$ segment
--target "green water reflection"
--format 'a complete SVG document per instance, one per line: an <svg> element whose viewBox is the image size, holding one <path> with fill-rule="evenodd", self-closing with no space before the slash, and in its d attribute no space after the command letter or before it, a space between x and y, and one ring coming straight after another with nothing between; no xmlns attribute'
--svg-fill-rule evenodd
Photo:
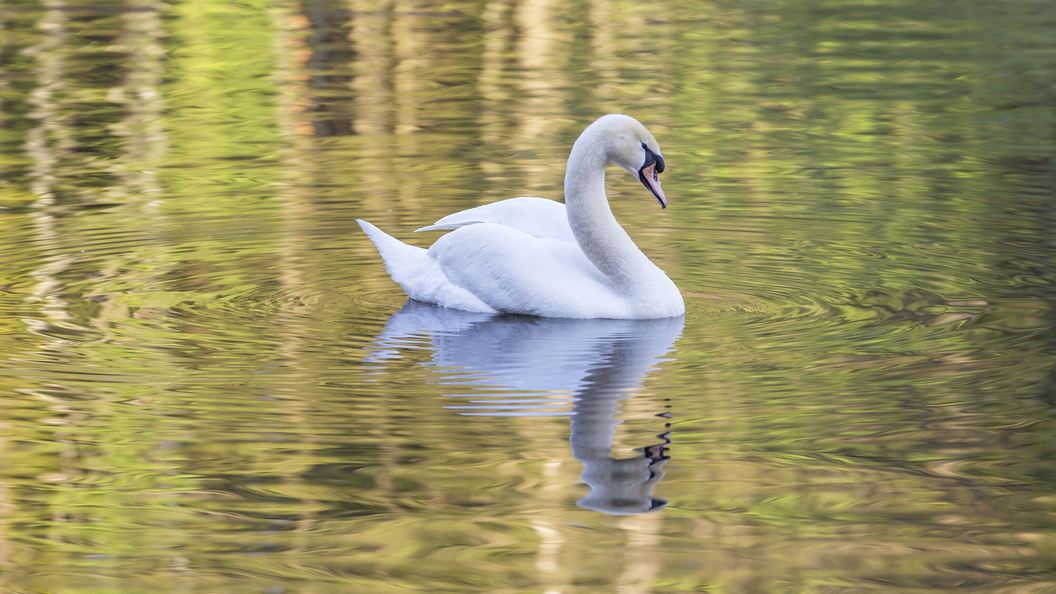
<svg viewBox="0 0 1056 594"><path fill-rule="evenodd" d="M18 0L0 4L0 588L6 591L333 591L641 592L1040 591L1056 588L1056 337L1056 14L1047 0L938 2L475 2L81 2ZM615 213L645 252L673 277L687 298L687 316L670 328L464 316L409 307L353 221L364 217L408 242L430 242L409 231L458 209L523 194L559 198L568 148L586 123L611 110L632 114L648 125L664 148L669 209L661 211L633 180L613 176L608 188Z"/></svg>

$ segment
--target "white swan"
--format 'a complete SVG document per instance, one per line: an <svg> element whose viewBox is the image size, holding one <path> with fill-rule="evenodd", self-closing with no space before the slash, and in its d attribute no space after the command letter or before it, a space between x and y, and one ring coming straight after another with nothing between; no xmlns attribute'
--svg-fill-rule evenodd
<svg viewBox="0 0 1056 594"><path fill-rule="evenodd" d="M455 213L417 231L453 229L426 249L402 243L366 221L356 219L381 254L390 275L412 299L451 308L476 312L521 314L561 318L600 318L645 319L684 315L684 300L674 283L643 254L611 214L604 187L606 165L612 161L638 177L665 208L667 204L657 175L665 169L657 141L641 123L627 115L611 114L597 119L578 137L569 156L564 184L565 204L539 198L513 198Z"/></svg>

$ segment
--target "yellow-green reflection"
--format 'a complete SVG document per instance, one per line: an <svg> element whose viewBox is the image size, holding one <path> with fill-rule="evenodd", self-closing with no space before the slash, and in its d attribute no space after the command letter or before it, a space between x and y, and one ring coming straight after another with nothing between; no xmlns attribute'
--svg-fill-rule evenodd
<svg viewBox="0 0 1056 594"><path fill-rule="evenodd" d="M0 375L0 582L5 590L326 591L819 591L874 588L1007 590L1052 588L1053 434L1053 85L1056 80L1056 17L1047 2L732 3L550 2L90 2L47 1L0 5ZM618 218L688 296L689 311L674 353L656 369L619 366L634 340L563 340L583 377L529 390L513 381L518 373L541 378L557 364L531 366L523 337L503 335L492 350L506 365L441 356L455 336L425 323L387 347L379 339L404 300L352 220L361 216L410 241L431 241L408 231L454 210L520 194L559 198L568 147L585 124L608 111L627 111L648 124L664 147L670 208L661 212L633 181L614 174L608 187ZM646 515L616 516L588 510L590 469L632 456L670 430L669 459L645 487L669 505ZM561 415L572 414L577 387L604 387L602 399L576 401L584 416L465 416L466 407L519 406L533 398ZM593 435L617 409L611 457Z"/></svg>

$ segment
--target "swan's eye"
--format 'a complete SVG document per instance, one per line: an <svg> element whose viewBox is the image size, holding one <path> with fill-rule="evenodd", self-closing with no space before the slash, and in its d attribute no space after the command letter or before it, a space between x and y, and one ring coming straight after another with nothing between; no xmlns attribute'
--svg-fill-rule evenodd
<svg viewBox="0 0 1056 594"><path fill-rule="evenodd" d="M654 163L656 164L654 171L654 179L657 179L657 174L662 173L665 168L664 160L661 156L650 149L645 142L641 142L641 146L645 152L645 163L643 167L646 167Z"/></svg>

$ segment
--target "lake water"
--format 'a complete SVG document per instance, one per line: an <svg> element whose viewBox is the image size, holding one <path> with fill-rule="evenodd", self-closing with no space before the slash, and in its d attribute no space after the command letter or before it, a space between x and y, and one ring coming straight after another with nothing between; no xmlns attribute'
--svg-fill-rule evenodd
<svg viewBox="0 0 1056 594"><path fill-rule="evenodd" d="M4 592L995 592L1056 592L1056 14L1050 0L744 2L519 1L121 1L4 0L0 14L0 585ZM651 129L665 153L666 211L632 177L610 169L608 191L618 220L687 297L684 320L568 321L468 314L407 302L353 219L363 218L419 246L436 237L410 231L456 210L523 194L560 199L567 150L586 123L614 110L634 115Z"/></svg>

